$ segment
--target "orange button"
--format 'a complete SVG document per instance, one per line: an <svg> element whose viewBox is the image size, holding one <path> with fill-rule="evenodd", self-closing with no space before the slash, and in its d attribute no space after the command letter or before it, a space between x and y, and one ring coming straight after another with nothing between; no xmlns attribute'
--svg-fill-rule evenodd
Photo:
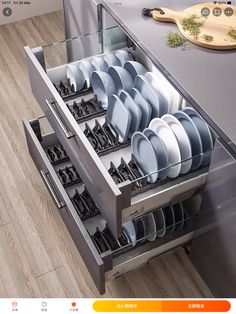
<svg viewBox="0 0 236 314"><path fill-rule="evenodd" d="M94 302L93 307L96 312L204 312L228 312L231 308L231 303L225 300L98 300Z"/></svg>

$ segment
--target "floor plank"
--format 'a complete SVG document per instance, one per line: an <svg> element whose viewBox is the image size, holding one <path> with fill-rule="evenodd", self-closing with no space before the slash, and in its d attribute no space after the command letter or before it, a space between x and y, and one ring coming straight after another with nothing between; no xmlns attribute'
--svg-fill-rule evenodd
<svg viewBox="0 0 236 314"><path fill-rule="evenodd" d="M27 296L30 297L35 297L42 294L41 293L39 286L34 276L26 255L22 249L22 245L19 240L16 232L12 223L0 227L0 263L1 267L0 278L0 296L3 297L14 297L14 298Z"/></svg>

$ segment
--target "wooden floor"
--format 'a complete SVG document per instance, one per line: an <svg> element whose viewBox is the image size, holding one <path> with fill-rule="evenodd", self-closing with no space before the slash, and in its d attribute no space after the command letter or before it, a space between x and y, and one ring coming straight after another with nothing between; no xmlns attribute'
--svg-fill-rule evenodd
<svg viewBox="0 0 236 314"><path fill-rule="evenodd" d="M62 16L59 12L0 27L0 191L0 297L99 297L98 293L74 244L58 213L56 208L27 151L21 120L26 117L30 119L41 116L42 112L31 94L24 57L23 46L27 44L34 47L63 39L63 23ZM153 261L149 265L107 284L106 297L211 297L210 293L186 256L183 250L179 250L174 254L169 254Z"/></svg>

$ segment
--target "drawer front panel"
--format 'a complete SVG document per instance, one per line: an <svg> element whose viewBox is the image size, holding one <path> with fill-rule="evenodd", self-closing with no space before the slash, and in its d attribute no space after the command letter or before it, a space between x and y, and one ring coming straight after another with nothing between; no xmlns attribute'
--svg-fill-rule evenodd
<svg viewBox="0 0 236 314"><path fill-rule="evenodd" d="M50 80L40 63L31 49L26 46L27 61L32 91L34 95L49 121L58 138L65 148L71 160L77 169L82 179L86 185L91 195L101 210L115 236L120 236L121 232L121 215L122 208L130 206L130 198L122 198L122 193L113 180L106 169L84 134L71 114L69 110ZM38 50L38 57L43 60L42 51Z"/></svg>
<svg viewBox="0 0 236 314"><path fill-rule="evenodd" d="M29 122L25 120L23 124L30 154L36 166L40 172L56 203L60 214L70 233L95 283L98 289L101 294L105 293L105 266L103 260L97 251L91 239L82 222L78 216L69 198L46 155Z"/></svg>

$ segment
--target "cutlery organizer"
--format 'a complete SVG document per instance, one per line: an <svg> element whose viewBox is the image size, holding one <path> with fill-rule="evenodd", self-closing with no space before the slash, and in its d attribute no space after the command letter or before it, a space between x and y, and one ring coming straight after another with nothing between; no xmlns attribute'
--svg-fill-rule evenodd
<svg viewBox="0 0 236 314"><path fill-rule="evenodd" d="M30 154L57 206L58 210L76 245L97 288L101 294L105 293L105 285L106 281L114 279L146 263L151 259L170 250L188 243L192 238L195 222L201 203L201 195L200 191L196 192L190 199L186 197L183 202L184 214L183 228L169 233L167 229L166 235L162 238L157 238L151 242L147 241L147 237L141 239L134 245L126 240L124 235L118 238L114 237L108 224L102 213L102 210L92 198L86 186L79 176L69 157L57 161L51 160L48 150L53 151L59 149L66 155L66 151L53 131L43 133L41 125L44 118L31 121L24 120L23 124ZM61 179L61 172L65 172L68 177L68 170L72 172L75 180L68 184L66 180ZM115 242L109 245L105 240L105 244L98 239L104 238L104 234Z"/></svg>

